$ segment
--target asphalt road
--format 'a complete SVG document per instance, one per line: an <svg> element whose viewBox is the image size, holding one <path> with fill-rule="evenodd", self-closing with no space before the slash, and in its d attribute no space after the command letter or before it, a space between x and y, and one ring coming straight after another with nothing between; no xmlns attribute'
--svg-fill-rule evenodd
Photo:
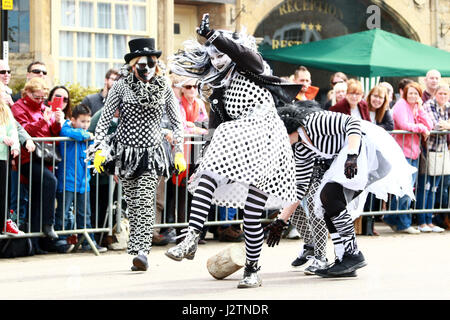
<svg viewBox="0 0 450 320"><path fill-rule="evenodd" d="M260 261L263 286L256 289L236 289L237 283L242 278L243 268L223 280L215 280L206 270L206 260L229 244L210 240L204 245L200 245L194 260L178 262L169 259L163 254L168 247L154 247L149 257L150 267L147 272L130 272L132 258L123 251L109 251L98 256L91 253L49 254L30 257L0 260L0 299L40 299L44 300L67 299L110 300L114 299L153 300L244 300L321 300L350 299L354 300L379 299L425 299L450 299L450 230L442 233L411 235L393 233L388 227L378 223L376 227L381 236L358 236L358 244L369 265L359 270L357 278L326 279L315 276L307 276L302 272L291 268L290 263L295 258L302 240L283 240L276 249L264 246ZM334 256L331 240L328 240L328 258L332 261Z"/></svg>

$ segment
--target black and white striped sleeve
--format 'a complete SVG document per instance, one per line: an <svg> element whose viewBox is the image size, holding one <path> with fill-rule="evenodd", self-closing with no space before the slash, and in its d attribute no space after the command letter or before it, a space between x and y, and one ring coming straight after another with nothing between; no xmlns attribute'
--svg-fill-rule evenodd
<svg viewBox="0 0 450 320"><path fill-rule="evenodd" d="M354 117L341 113L326 111L318 114L319 118L320 125L322 132L328 135L335 135L344 134L347 136L354 134L361 135L361 124L360 120Z"/></svg>
<svg viewBox="0 0 450 320"><path fill-rule="evenodd" d="M297 192L297 198L301 201L306 193L311 179L315 159L311 151L305 147L304 147L302 143L297 143L294 148L295 169Z"/></svg>

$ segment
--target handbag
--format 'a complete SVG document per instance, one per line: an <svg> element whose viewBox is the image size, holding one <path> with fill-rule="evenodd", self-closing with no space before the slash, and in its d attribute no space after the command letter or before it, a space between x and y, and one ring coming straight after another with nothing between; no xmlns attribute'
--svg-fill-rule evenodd
<svg viewBox="0 0 450 320"><path fill-rule="evenodd" d="M427 161L427 171L428 175L433 176L450 175L450 152L446 149L440 152L428 151L427 156L428 154Z"/></svg>
<svg viewBox="0 0 450 320"><path fill-rule="evenodd" d="M61 153L60 155L59 149L56 145L44 143L35 143L36 147L34 153L37 158L42 159L43 159L45 164L53 164L53 159L55 163L55 164L61 162L62 160Z"/></svg>

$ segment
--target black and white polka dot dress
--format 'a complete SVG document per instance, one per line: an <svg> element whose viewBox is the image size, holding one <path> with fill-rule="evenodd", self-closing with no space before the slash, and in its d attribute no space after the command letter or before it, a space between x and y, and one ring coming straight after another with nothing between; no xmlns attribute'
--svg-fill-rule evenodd
<svg viewBox="0 0 450 320"><path fill-rule="evenodd" d="M270 195L265 208L279 208L296 201L295 170L294 159L287 132L283 123L277 114L271 93L240 74L236 74L224 96L226 113L234 120L223 123L217 127L210 144L197 169L194 181L187 187L193 193L203 172L211 175L220 183L214 194L213 203L217 205L238 208L243 208L250 184Z"/></svg>

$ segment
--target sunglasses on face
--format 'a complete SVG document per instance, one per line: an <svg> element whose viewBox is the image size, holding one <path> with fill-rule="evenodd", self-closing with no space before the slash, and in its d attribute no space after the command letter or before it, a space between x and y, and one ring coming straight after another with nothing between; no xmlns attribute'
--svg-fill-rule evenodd
<svg viewBox="0 0 450 320"><path fill-rule="evenodd" d="M184 85L183 87L188 90L193 89L191 88L197 89L198 86L196 85Z"/></svg>
<svg viewBox="0 0 450 320"><path fill-rule="evenodd" d="M337 84L338 83L342 83L345 81L334 81L336 82L332 82L332 84L333 86Z"/></svg>
<svg viewBox="0 0 450 320"><path fill-rule="evenodd" d="M47 71L38 69L34 69L30 71L35 74L39 74L42 73L43 75L47 75Z"/></svg>
<svg viewBox="0 0 450 320"><path fill-rule="evenodd" d="M66 103L68 102L68 97L64 97L58 94L53 95L56 97L63 97L63 102Z"/></svg>
<svg viewBox="0 0 450 320"><path fill-rule="evenodd" d="M11 74L11 70L1 70L0 73L1 74L3 75L7 73L10 74Z"/></svg>
<svg viewBox="0 0 450 320"><path fill-rule="evenodd" d="M44 96L38 96L33 93L31 94L33 98L39 101L43 101L47 98Z"/></svg>
<svg viewBox="0 0 450 320"><path fill-rule="evenodd" d="M155 67L156 63L157 62L149 57L147 57L147 61L146 65L145 63L137 63L137 65L139 69L144 69L147 65L150 69L151 68Z"/></svg>

